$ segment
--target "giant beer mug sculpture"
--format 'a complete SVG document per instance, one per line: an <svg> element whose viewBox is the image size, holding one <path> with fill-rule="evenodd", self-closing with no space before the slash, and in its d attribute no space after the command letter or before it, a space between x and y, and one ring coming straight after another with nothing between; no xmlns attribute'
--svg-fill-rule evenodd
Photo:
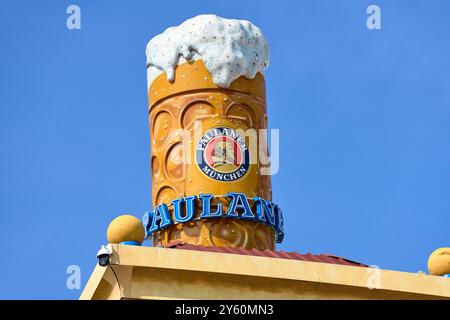
<svg viewBox="0 0 450 320"><path fill-rule="evenodd" d="M267 117L264 72L269 60L269 47L260 29L248 21L225 19L212 15L201 15L186 21L178 27L170 28L150 41L146 48L147 62L150 133L151 140L152 200L153 208L164 210L164 214L170 215L170 223L154 215L162 212L151 212L147 229L147 238L153 238L153 245L166 245L173 241L182 241L193 245L266 249L274 249L276 240L282 238L280 227L281 221L275 221L275 210L279 210L276 220L280 220L281 209L272 203L271 183L267 168L260 160L260 129L267 129ZM184 219L188 212L192 213L189 219ZM257 133L252 136L245 132ZM278 222L278 230L273 226ZM253 214L246 212L249 208Z"/></svg>

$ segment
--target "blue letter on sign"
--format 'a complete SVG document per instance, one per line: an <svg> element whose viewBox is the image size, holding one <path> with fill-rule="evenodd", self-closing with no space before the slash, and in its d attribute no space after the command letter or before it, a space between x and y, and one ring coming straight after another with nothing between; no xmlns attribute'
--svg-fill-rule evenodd
<svg viewBox="0 0 450 320"><path fill-rule="evenodd" d="M149 240L151 235L151 234L149 231L150 225L152 222L153 216L153 212L145 212L144 216L142 218L142 222L144 226L145 230L145 240Z"/></svg>
<svg viewBox="0 0 450 320"><path fill-rule="evenodd" d="M274 206L276 205L269 201L257 196L258 197L254 197L254 200L256 204L257 210L257 218L260 222L268 224L272 226L275 226L276 222Z"/></svg>
<svg viewBox="0 0 450 320"><path fill-rule="evenodd" d="M284 238L284 223L283 216L281 208L277 205L273 204L275 211L276 224L275 228L276 236L276 242L281 244Z"/></svg>
<svg viewBox="0 0 450 320"><path fill-rule="evenodd" d="M200 218L210 218L221 217L222 215L222 204L220 203L217 204L217 209L215 212L211 212L211 200L214 196L211 194L200 194L199 198L202 199L202 203L203 211L200 216Z"/></svg>
<svg viewBox="0 0 450 320"><path fill-rule="evenodd" d="M175 221L179 223L184 223L189 221L193 219L194 215L194 201L198 198L195 196L192 196L183 198L176 199L171 201L173 205L174 209L173 209ZM185 216L182 216L181 211L181 204L182 202L186 202L186 212Z"/></svg>
<svg viewBox="0 0 450 320"><path fill-rule="evenodd" d="M149 232L152 233L173 223L172 219L171 218L170 213L166 204L161 204L155 208L155 210L153 214L152 224Z"/></svg>
<svg viewBox="0 0 450 320"><path fill-rule="evenodd" d="M239 217L237 210L242 210L241 216L241 219L247 219L252 220L256 219L250 208L250 206L247 199L245 194L244 193L240 193L228 192L227 197L231 198L231 199L226 217L237 218Z"/></svg>

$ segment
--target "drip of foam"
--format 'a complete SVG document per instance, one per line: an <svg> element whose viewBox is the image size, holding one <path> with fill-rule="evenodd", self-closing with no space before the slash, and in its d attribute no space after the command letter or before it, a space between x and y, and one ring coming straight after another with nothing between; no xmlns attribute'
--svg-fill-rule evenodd
<svg viewBox="0 0 450 320"><path fill-rule="evenodd" d="M269 64L269 45L259 28L248 21L222 18L215 15L199 15L184 22L178 26L169 28L149 41L146 48L148 87L161 74L165 72L169 81L174 81L176 66L189 61L202 59L213 78L213 82L220 87L227 88L233 80L243 76L252 80L258 72L263 73Z"/></svg>

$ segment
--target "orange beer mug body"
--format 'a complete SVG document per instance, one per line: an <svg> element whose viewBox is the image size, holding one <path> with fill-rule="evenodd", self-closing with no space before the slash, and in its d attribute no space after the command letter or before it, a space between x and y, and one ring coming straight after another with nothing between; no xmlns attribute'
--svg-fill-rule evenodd
<svg viewBox="0 0 450 320"><path fill-rule="evenodd" d="M149 79L149 116L151 143L152 203L154 208L161 206L171 222L155 231L155 220L152 224L154 232L150 233L155 245L165 245L174 241L183 241L194 245L267 249L274 249L276 240L275 217L271 207L272 193L268 165L260 161L261 148L266 149L267 112L264 75L257 71L251 80L243 75L238 77L225 86L216 84L215 74L211 73L203 58L178 63L172 73L162 72ZM182 212L190 210L191 217L182 224L175 221L184 221ZM223 212L211 219L203 219L206 213ZM250 211L239 215L234 208ZM261 223L273 218L273 224ZM159 217L149 217L154 220ZM268 219L264 217L265 211Z"/></svg>

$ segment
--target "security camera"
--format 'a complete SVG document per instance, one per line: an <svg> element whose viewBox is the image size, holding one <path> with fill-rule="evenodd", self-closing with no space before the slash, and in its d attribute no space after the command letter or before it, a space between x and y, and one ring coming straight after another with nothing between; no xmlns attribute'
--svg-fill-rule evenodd
<svg viewBox="0 0 450 320"><path fill-rule="evenodd" d="M97 254L97 256L98 262L100 266L105 267L109 265L110 263L110 256L112 252L110 245L104 246L103 244Z"/></svg>

